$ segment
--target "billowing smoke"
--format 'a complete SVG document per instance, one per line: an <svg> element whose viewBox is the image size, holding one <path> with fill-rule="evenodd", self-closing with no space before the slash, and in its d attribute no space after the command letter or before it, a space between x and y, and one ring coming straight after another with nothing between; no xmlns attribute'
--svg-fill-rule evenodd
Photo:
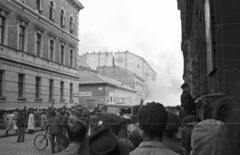
<svg viewBox="0 0 240 155"><path fill-rule="evenodd" d="M158 54L159 61L155 63L152 61L149 62L154 70L158 73L156 82L149 81L147 82L147 86L148 94L145 100L145 104L147 102L156 101L154 102L159 102L166 106L171 106L180 105L180 99L181 91L182 91L180 87L183 82L182 77L182 71L183 73L182 64L183 66L181 57L179 59L177 54L175 52L175 55L173 54L174 52L162 52ZM181 56L181 52L180 55Z"/></svg>
<svg viewBox="0 0 240 155"><path fill-rule="evenodd" d="M149 82L148 85L148 96L144 101L156 101L160 102L166 106L170 106L179 105L181 92L180 86L183 82L182 78L183 70L183 60L180 43L181 41L181 24L179 12L177 8L177 1L163 0L118 0L114 1L110 0L103 0L99 1L95 0L81 0L81 1L85 8L80 13L80 23L79 27L80 35L80 54L88 52L108 51L109 52L126 51L126 50L142 57L147 61L157 74L157 79L155 83Z"/></svg>

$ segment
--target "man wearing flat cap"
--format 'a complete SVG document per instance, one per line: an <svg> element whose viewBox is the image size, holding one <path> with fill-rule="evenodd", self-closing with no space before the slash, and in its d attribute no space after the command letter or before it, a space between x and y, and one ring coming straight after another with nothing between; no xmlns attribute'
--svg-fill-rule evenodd
<svg viewBox="0 0 240 155"><path fill-rule="evenodd" d="M172 151L162 142L163 136L163 132L167 124L168 118L168 114L166 110L162 104L156 102L152 102L145 105L144 105L139 109L138 118L139 123L139 127L143 132L142 131L143 140L136 149L132 151L129 155L177 155L179 154Z"/></svg>
<svg viewBox="0 0 240 155"><path fill-rule="evenodd" d="M182 94L181 95L181 107L183 108L184 112L183 117L187 115L196 115L196 106L194 102L194 98L193 100L191 93L190 95L190 91L189 84L187 83L185 83L181 85L181 87L183 90Z"/></svg>

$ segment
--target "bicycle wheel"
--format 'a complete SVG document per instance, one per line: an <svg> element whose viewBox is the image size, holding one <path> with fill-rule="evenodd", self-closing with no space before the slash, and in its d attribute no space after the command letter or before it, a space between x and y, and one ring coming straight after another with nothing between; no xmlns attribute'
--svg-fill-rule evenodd
<svg viewBox="0 0 240 155"><path fill-rule="evenodd" d="M36 136L34 140L34 145L37 150L41 151L45 149L48 145L48 141L46 137L44 136L46 135L40 134Z"/></svg>

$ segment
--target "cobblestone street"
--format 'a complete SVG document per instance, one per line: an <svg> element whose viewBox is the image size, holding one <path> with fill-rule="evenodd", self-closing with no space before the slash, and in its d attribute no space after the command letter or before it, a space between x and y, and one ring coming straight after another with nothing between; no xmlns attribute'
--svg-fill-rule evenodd
<svg viewBox="0 0 240 155"><path fill-rule="evenodd" d="M45 134L44 133L46 132L35 132L34 134L30 135L31 134L26 134L25 137L25 142L16 142L17 140L17 136L13 136L2 138L0 138L0 155L50 155L52 154L50 150L50 143L49 145L45 150L41 151L36 150L34 146L34 140L35 136L41 133Z"/></svg>

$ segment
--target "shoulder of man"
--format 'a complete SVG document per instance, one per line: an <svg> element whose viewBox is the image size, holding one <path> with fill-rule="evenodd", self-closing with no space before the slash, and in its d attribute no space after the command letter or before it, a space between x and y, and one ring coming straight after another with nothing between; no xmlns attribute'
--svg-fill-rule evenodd
<svg viewBox="0 0 240 155"><path fill-rule="evenodd" d="M117 138L118 145L120 152L121 155L127 154L133 150L133 146L131 142L126 139L122 138Z"/></svg>

